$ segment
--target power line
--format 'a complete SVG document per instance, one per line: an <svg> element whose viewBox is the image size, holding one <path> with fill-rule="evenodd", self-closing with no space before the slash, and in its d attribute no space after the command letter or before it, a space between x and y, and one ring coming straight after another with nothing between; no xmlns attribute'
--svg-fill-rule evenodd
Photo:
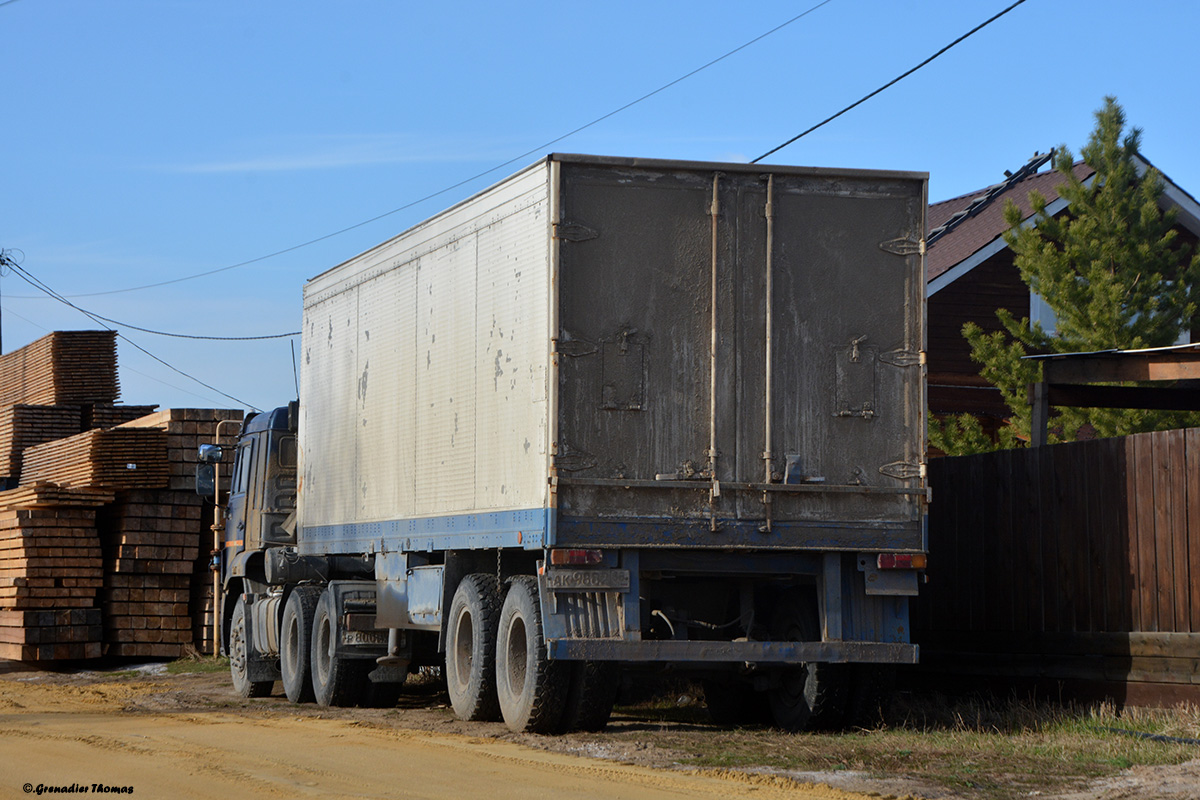
<svg viewBox="0 0 1200 800"><path fill-rule="evenodd" d="M131 329L150 334L168 337L192 340L225 341L251 341L270 340L293 337L300 335L300 331L254 336L214 336L185 334L155 330L141 327L102 316L90 311L89 315L98 320L102 320L117 326Z"/></svg>
<svg viewBox="0 0 1200 800"><path fill-rule="evenodd" d="M589 122L477 174L406 204L363 221L293 246L220 268L164 281L121 289L70 295L75 298L108 295L156 288L212 275L257 263L307 247L362 227L398 213L452 191L536 154L545 152L547 148L598 124L646 100L719 63L805 17L834 0L822 0L805 11L676 79Z"/></svg>
<svg viewBox="0 0 1200 800"><path fill-rule="evenodd" d="M953 41L920 63L889 82L822 121L754 159L749 163L756 163L818 129L899 82L931 62L947 51L977 32L1011 11L1026 0L1018 0L1010 6Z"/></svg>
<svg viewBox="0 0 1200 800"><path fill-rule="evenodd" d="M29 273L10 259L4 261L16 275L35 288L41 290L51 297L74 309L108 330L113 330L98 317L74 304L69 300L55 291L42 281ZM178 368L147 350L118 331L114 331L117 336L148 357L180 375L204 387L253 410L260 411L256 406L227 393Z"/></svg>
<svg viewBox="0 0 1200 800"><path fill-rule="evenodd" d="M131 329L150 334L168 337L195 340L224 341L250 341L269 340L292 337L300 335L300 331L266 335L250 336L216 336L185 334L156 330L138 326L113 319L68 303L72 307L86 314L95 320L101 320L117 326ZM4 268L10 266L17 266L15 261L8 255L9 250L0 250L0 277L4 276ZM54 300L62 299L47 291Z"/></svg>

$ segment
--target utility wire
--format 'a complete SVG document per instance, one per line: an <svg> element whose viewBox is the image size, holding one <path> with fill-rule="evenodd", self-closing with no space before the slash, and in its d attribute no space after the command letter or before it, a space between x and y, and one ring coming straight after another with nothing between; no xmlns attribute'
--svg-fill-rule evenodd
<svg viewBox="0 0 1200 800"><path fill-rule="evenodd" d="M168 337L193 340L228 341L250 341L269 340L292 337L300 335L300 331L254 336L214 336L183 334L150 329L111 319L92 312L88 312L94 319L101 320L117 326L131 329L150 334Z"/></svg>
<svg viewBox="0 0 1200 800"><path fill-rule="evenodd" d="M55 299L83 314L107 330L113 330L98 317L74 304L40 280L9 259L5 262L18 277ZM116 335L148 357L180 375L187 378L204 387L253 410L260 411L256 406L227 393L176 367L142 347L118 331L114 331Z"/></svg>
<svg viewBox="0 0 1200 800"><path fill-rule="evenodd" d="M754 159L749 163L756 163L786 147L803 137L813 132L887 89L925 66L955 46L1025 2L1025 0L1018 0L1010 6L953 41L923 61L889 82L822 121Z"/></svg>
<svg viewBox="0 0 1200 800"><path fill-rule="evenodd" d="M121 289L70 295L75 298L108 295L156 288L212 275L257 263L307 247L365 226L445 194L536 154L545 152L547 148L598 124L648 99L717 64L805 17L834 0L822 0L805 11L676 79L589 122L477 174L406 204L363 221L293 246L220 268L164 281Z"/></svg>
<svg viewBox="0 0 1200 800"><path fill-rule="evenodd" d="M86 314L94 320L101 320L117 326L131 329L150 334L168 337L195 340L226 341L249 341L268 340L292 337L300 335L300 331L266 335L250 336L212 336L185 334L155 330L119 321L84 309L73 304L68 304ZM10 266L16 267L16 262L7 255L7 251L0 251L0 278L4 273L4 268ZM52 299L61 299L57 295L51 294Z"/></svg>

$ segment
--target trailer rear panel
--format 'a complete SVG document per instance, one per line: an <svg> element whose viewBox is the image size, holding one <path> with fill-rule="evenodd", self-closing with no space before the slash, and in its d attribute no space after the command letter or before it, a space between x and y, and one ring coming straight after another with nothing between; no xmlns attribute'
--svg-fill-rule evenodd
<svg viewBox="0 0 1200 800"><path fill-rule="evenodd" d="M922 175L615 161L561 163L559 217L559 297L558 544L814 548L920 548L924 407L923 257L925 182Z"/></svg>

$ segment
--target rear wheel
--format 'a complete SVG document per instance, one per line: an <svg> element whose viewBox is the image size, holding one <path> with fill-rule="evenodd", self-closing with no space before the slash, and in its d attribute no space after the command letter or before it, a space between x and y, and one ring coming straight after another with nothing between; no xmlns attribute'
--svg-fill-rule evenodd
<svg viewBox="0 0 1200 800"><path fill-rule="evenodd" d="M359 703L363 695L371 662L363 659L353 659L338 655L334 652L337 639L337 626L336 603L332 591L326 589L321 595L315 610L311 640L310 658L312 683L316 702L323 706L352 706Z"/></svg>
<svg viewBox="0 0 1200 800"><path fill-rule="evenodd" d="M249 648L245 618L246 611L243 599L239 596L234 608L231 620L229 647L231 678L235 691L244 698L269 697L274 681L253 681L249 679Z"/></svg>
<svg viewBox="0 0 1200 800"><path fill-rule="evenodd" d="M563 718L559 726L559 732L579 731L594 732L602 730L609 720L619 687L620 672L615 662L581 661L569 664L570 677Z"/></svg>
<svg viewBox="0 0 1200 800"><path fill-rule="evenodd" d="M280 647L282 682L286 696L292 703L308 703L314 701L310 664L311 638L316 607L320 597L320 589L313 587L298 587L290 594L283 613Z"/></svg>
<svg viewBox="0 0 1200 800"><path fill-rule="evenodd" d="M459 719L475 721L493 721L501 718L496 681L496 651L497 629L501 605L500 585L496 577L483 574L467 575L458 586L450 607L447 631L445 677L452 706Z"/></svg>
<svg viewBox="0 0 1200 800"><path fill-rule="evenodd" d="M497 693L503 718L510 729L517 732L549 733L554 731L563 717L569 677L566 663L549 660L543 636L536 582L532 577L518 576L512 580L500 613L496 663Z"/></svg>
<svg viewBox="0 0 1200 800"><path fill-rule="evenodd" d="M842 722L848 691L848 671L846 665L816 662L806 662L783 671L778 684L770 689L767 696L772 716L777 726L787 730L798 731L837 727ZM816 600L810 592L795 590L782 595L772 625L772 639L776 641L813 642L821 640Z"/></svg>

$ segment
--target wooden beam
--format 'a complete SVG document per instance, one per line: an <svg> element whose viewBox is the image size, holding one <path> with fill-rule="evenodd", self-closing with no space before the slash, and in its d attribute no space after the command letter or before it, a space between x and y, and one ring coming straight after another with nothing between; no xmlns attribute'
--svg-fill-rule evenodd
<svg viewBox="0 0 1200 800"><path fill-rule="evenodd" d="M1200 379L1200 354L1193 352L1186 353L1120 354L1084 355L1043 360L1043 378L1046 382L1074 384L1105 382L1120 382L1158 380L1181 380Z"/></svg>
<svg viewBox="0 0 1200 800"><path fill-rule="evenodd" d="M1200 391L1188 389L1108 386L1095 386L1072 384L1045 383L1033 385L1037 387L1045 387L1045 402L1052 406L1192 411L1200 410ZM1035 404L1034 413L1036 418L1038 408Z"/></svg>

